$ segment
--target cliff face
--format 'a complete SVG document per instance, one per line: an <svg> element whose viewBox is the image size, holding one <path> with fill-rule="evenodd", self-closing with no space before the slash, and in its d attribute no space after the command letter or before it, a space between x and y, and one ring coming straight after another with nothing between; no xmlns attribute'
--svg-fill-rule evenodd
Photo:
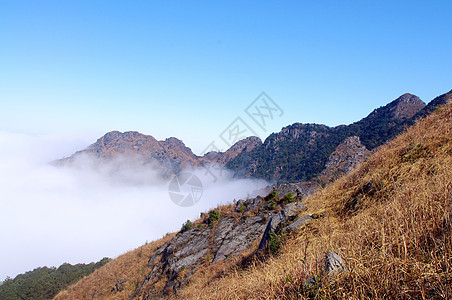
<svg viewBox="0 0 452 300"><path fill-rule="evenodd" d="M329 157L324 169L319 177L325 183L333 181L338 178L348 173L354 169L362 163L368 158L371 153L361 142L358 136L352 136L344 140Z"/></svg>
<svg viewBox="0 0 452 300"><path fill-rule="evenodd" d="M396 99L392 105L391 110L393 118L398 119L411 118L426 106L426 105L423 101L416 96L408 93L401 95L398 99Z"/></svg>

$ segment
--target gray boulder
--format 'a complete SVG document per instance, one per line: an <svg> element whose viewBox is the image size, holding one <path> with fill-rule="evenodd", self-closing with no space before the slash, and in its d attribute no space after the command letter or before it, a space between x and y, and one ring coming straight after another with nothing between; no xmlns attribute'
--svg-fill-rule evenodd
<svg viewBox="0 0 452 300"><path fill-rule="evenodd" d="M305 224L314 219L312 214L310 214L299 218L289 225L287 228L288 231L295 231Z"/></svg>
<svg viewBox="0 0 452 300"><path fill-rule="evenodd" d="M325 271L330 274L334 274L334 273L346 270L345 264L344 263L341 257L337 254L333 252L329 252L326 254L325 261Z"/></svg>

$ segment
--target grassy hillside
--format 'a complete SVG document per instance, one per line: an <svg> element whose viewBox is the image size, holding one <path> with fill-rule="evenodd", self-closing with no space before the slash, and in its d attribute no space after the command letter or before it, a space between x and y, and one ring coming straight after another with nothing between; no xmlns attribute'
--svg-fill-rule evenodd
<svg viewBox="0 0 452 300"><path fill-rule="evenodd" d="M225 263L219 263L199 268L186 286L170 297L186 299L337 299L341 298L356 299L450 299L452 282L452 235L451 230L452 202L452 105L450 102L389 143L380 147L364 164L352 173L341 178L306 200L306 207L299 216L311 214L318 216L294 233L274 239L278 250L276 254L257 254L255 244L242 256ZM170 235L162 239L122 255L60 294L54 299L127 299L149 271L146 265L155 250L176 235ZM345 262L346 271L328 275L324 269L324 257L329 250L340 255Z"/></svg>
<svg viewBox="0 0 452 300"><path fill-rule="evenodd" d="M257 260L248 269L235 271L214 280L207 280L201 277L182 290L179 296L194 299L264 299L268 298L289 299L299 298L314 299L335 299L339 298L358 299L450 299L452 295L452 237L451 230L452 208L452 106L450 103L434 114L428 117L388 144L381 147L369 160L353 173L344 177L307 199L307 209L301 215L325 212L324 217L311 222L287 239L279 255L262 261ZM325 274L323 260L327 251L335 251L345 260L347 271L332 275ZM313 278L315 283L306 285L308 278Z"/></svg>

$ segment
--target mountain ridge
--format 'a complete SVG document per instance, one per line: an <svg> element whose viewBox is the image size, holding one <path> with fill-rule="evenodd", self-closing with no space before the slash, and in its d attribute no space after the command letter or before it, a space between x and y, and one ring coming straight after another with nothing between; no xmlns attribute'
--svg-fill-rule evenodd
<svg viewBox="0 0 452 300"><path fill-rule="evenodd" d="M322 173L330 156L345 139L353 136L357 136L366 149L371 151L402 132L407 127L411 126L416 119L428 115L437 106L444 103L451 97L452 91L437 97L427 105L418 97L409 93L405 93L386 105L375 109L368 115L360 120L351 124L332 127L321 124L307 124L298 122L285 126L278 132L270 134L263 142L257 137L248 137L237 142L224 152L210 152L200 156L195 155L182 141L174 137L159 141L150 135L146 135L135 131L127 131L123 133L116 131L112 131L106 134L86 149L79 151L68 158L57 161L59 165L69 163L82 154L88 154L97 159L110 159L117 155L126 154L140 155L144 163L157 162L157 165L170 174L177 174L186 167L199 167L214 163L228 168L234 171L237 177L252 177L281 182L302 181L310 181Z"/></svg>

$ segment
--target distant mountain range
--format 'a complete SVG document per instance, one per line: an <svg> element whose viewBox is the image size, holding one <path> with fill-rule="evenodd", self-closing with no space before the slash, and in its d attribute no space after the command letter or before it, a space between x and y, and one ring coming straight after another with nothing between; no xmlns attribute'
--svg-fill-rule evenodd
<svg viewBox="0 0 452 300"><path fill-rule="evenodd" d="M263 143L258 137L249 137L237 142L225 152L210 152L202 156L197 156L180 140L174 137L159 141L151 136L132 131L125 132L113 131L106 134L86 149L77 152L68 158L57 161L58 165L76 163L78 157L86 155L96 159L107 160L123 155L132 154L140 157L145 164L153 164L160 167L164 174L177 173L186 167L195 167L215 163L235 171L237 176L253 177L282 182L307 181L317 178L328 181L336 177L366 157L367 153L399 134L407 127L412 125L416 119L426 116L438 106L447 102L452 96L452 90L432 100L428 105L413 94L404 94L385 106L376 109L366 117L352 124L329 127L324 125L295 123L283 128L280 132L271 134ZM358 150L361 154L353 152Z"/></svg>

